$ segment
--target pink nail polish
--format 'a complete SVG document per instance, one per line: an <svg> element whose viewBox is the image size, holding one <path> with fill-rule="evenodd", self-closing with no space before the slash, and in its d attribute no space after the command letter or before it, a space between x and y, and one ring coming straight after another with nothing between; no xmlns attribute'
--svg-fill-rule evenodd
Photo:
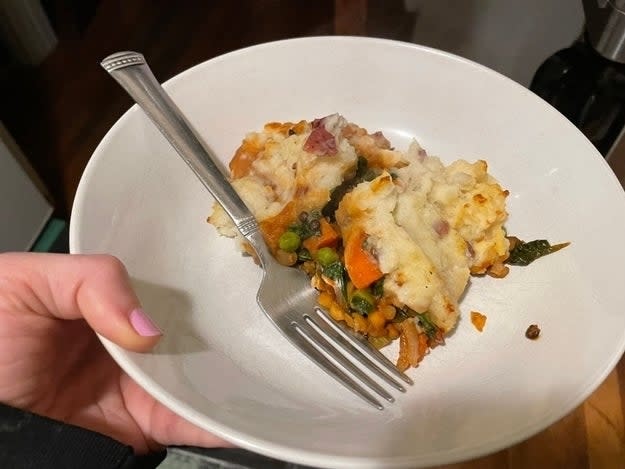
<svg viewBox="0 0 625 469"><path fill-rule="evenodd" d="M146 313L143 309L139 308L133 310L130 314L129 318L131 324L138 334L144 337L150 337L160 335L162 335L162 331L160 329L152 320Z"/></svg>

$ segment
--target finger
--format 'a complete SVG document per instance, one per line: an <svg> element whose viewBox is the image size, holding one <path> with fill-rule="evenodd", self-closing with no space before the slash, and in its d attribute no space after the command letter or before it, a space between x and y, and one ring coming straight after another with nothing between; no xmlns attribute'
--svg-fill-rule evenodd
<svg viewBox="0 0 625 469"><path fill-rule="evenodd" d="M159 402L127 375L123 373L120 383L127 409L131 412L134 419L141 429L143 434L149 435L152 441L160 446L178 445L204 447L232 447L232 444L209 432L204 430L179 416Z"/></svg>
<svg viewBox="0 0 625 469"><path fill-rule="evenodd" d="M213 434L206 431L177 415L167 408L159 404L155 404L159 407L155 411L155 419L169 424L162 426L162 430L159 435L154 435L157 439L159 443L165 446L177 445L192 446L207 448L222 447L235 447L232 443L226 441Z"/></svg>
<svg viewBox="0 0 625 469"><path fill-rule="evenodd" d="M147 351L154 346L162 334L159 328L142 309L130 282L129 276L122 262L113 256L105 255L85 255L18 253L0 254L0 291L4 292L16 302L27 306L30 311L37 314L67 320L84 318L96 332L124 348L135 351Z"/></svg>

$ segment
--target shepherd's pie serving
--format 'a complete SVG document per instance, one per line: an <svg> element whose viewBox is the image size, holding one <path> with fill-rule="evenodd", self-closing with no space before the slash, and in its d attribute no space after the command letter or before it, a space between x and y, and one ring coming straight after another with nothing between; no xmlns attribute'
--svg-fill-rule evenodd
<svg viewBox="0 0 625 469"><path fill-rule="evenodd" d="M320 292L319 303L333 318L366 335L375 346L380 347L400 338L398 366L402 370L418 364L430 348L443 342L445 335L453 329L459 317L458 303L472 274L506 275L510 244L505 231L507 191L488 173L487 163L481 160L471 163L460 159L445 167L437 157L430 155L414 140L406 151L395 150L381 132L371 133L336 114L310 121L265 124L263 131L247 134L230 163L232 184L257 219L269 248L279 262L303 269L310 275L312 284ZM215 204L209 220L224 236L239 237L241 250L249 250L229 218L219 205Z"/></svg>

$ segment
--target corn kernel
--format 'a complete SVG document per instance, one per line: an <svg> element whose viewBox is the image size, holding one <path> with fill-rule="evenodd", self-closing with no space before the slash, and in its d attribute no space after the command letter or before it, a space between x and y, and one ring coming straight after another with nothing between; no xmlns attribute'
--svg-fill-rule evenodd
<svg viewBox="0 0 625 469"><path fill-rule="evenodd" d="M360 332L364 333L367 331L368 327L367 319L363 316L359 314L353 314L352 317L354 321L354 329L356 332Z"/></svg>
<svg viewBox="0 0 625 469"><path fill-rule="evenodd" d="M343 319L348 327L354 329L354 321L351 315L349 314L344 314Z"/></svg>
<svg viewBox="0 0 625 469"><path fill-rule="evenodd" d="M385 324L386 320L382 312L378 309L368 315L368 320L370 324L373 329L384 329Z"/></svg>
<svg viewBox="0 0 625 469"><path fill-rule="evenodd" d="M329 308L328 312L329 312L330 316L336 321L340 321L346 319L344 318L348 316L347 314L346 316L342 308L337 304L333 302Z"/></svg>
<svg viewBox="0 0 625 469"><path fill-rule="evenodd" d="M382 314L387 321L393 320L396 314L396 309L394 306L387 304L382 304L378 306L378 309Z"/></svg>
<svg viewBox="0 0 625 469"><path fill-rule="evenodd" d="M324 308L329 309L334 303L334 301L332 297L329 293L325 292L321 292L319 295L318 300L319 305Z"/></svg>
<svg viewBox="0 0 625 469"><path fill-rule="evenodd" d="M370 322L369 327L367 333L369 337L385 337L387 334L387 330L384 328L375 328Z"/></svg>
<svg viewBox="0 0 625 469"><path fill-rule="evenodd" d="M391 323L387 324L386 328L388 336L390 339L394 340L398 338L400 334L395 324Z"/></svg>

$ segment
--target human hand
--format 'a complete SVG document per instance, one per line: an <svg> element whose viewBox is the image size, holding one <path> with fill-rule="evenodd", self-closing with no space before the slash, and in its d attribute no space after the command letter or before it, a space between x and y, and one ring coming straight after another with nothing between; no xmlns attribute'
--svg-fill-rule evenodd
<svg viewBox="0 0 625 469"><path fill-rule="evenodd" d="M123 264L113 256L18 253L0 253L0 401L8 405L102 433L133 447L137 453L143 453L173 444L209 447L229 445L218 438L196 427L164 407L137 385L113 360L101 344L94 331L126 349L140 352L150 350L159 340L161 332L141 309Z"/></svg>

